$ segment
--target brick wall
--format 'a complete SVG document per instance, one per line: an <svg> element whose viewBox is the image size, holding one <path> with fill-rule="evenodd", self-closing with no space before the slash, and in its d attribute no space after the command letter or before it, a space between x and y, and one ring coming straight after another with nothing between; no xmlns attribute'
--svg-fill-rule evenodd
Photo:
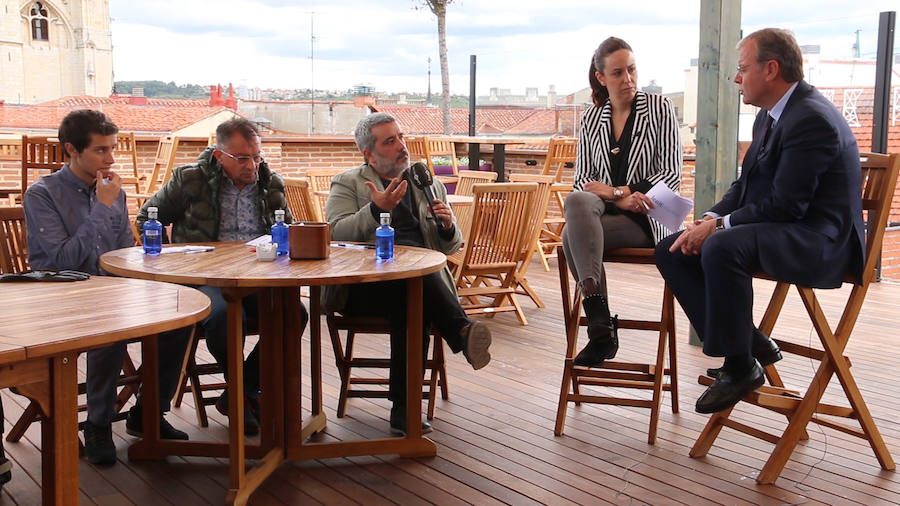
<svg viewBox="0 0 900 506"><path fill-rule="evenodd" d="M351 168L360 164L362 160L353 140L350 136L323 137L310 138L266 137L263 147L263 152L274 170L287 177L301 177L311 168ZM538 174L543 168L545 153L539 150L509 149L506 155L506 174L525 173ZM884 250L882 261L883 277L889 279L900 279L900 230L885 233ZM139 173L149 177L159 139L152 137L138 137L137 142L138 166ZM179 143L176 158L176 165L192 163L207 145L207 138L182 138ZM0 187L9 186L17 187L20 180L20 161L9 157L0 157ZM685 160L680 194L690 198L694 196L693 160ZM891 222L900 224L900 187L898 187L892 206ZM572 181L575 169L566 169L563 176L563 181ZM492 154L489 149L481 155L489 161ZM559 213L558 209L551 208L551 213Z"/></svg>

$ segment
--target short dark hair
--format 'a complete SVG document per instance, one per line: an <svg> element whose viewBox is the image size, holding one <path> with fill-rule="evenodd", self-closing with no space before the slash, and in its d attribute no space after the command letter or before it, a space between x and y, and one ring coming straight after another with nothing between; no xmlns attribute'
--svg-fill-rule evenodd
<svg viewBox="0 0 900 506"><path fill-rule="evenodd" d="M224 122L219 125L216 130L216 147L221 149L235 133L240 133L248 142L252 142L254 138L260 136L259 128L254 122L242 117L235 117Z"/></svg>
<svg viewBox="0 0 900 506"><path fill-rule="evenodd" d="M81 153L89 146L92 134L98 134L104 136L113 135L118 132L118 128L104 113L94 110L84 109L70 112L62 121L58 130L58 138L66 157L70 156L65 149L65 143L71 143L77 152Z"/></svg>
<svg viewBox="0 0 900 506"><path fill-rule="evenodd" d="M756 41L757 53L757 61L763 63L772 60L776 61L779 65L782 78L787 82L792 83L802 80L804 76L802 62L802 52L792 32L784 29L772 28L765 28L749 34L739 43L739 47L751 39Z"/></svg>
<svg viewBox="0 0 900 506"><path fill-rule="evenodd" d="M396 122L396 119L390 114L382 112L377 112L365 116L358 124L355 130L355 140L358 148L361 153L367 150L374 150L375 138L371 131L377 125Z"/></svg>
<svg viewBox="0 0 900 506"><path fill-rule="evenodd" d="M606 87L602 85L595 75L596 71L604 75L605 62L605 58L616 51L623 49L633 52L631 46L625 41L616 37L609 37L601 43L595 51L591 59L591 63L589 69L589 81L592 91L591 95L594 105L601 108L609 97L609 93Z"/></svg>

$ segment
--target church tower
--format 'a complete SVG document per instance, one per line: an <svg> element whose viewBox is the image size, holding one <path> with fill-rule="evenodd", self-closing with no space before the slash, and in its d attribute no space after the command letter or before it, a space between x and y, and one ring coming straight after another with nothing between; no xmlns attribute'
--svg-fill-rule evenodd
<svg viewBox="0 0 900 506"><path fill-rule="evenodd" d="M70 95L109 96L113 87L112 48L108 0L0 0L0 99L9 104L28 104L46 101Z"/></svg>

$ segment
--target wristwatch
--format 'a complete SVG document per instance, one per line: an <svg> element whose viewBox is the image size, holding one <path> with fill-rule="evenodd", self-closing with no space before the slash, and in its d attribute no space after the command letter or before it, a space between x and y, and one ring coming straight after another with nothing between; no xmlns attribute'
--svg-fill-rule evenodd
<svg viewBox="0 0 900 506"><path fill-rule="evenodd" d="M622 188L618 187L614 187L613 192L613 200L617 200L621 199L624 195L624 191Z"/></svg>
<svg viewBox="0 0 900 506"><path fill-rule="evenodd" d="M715 219L715 229L718 230L723 230L727 227L725 227L724 219L723 217L719 217Z"/></svg>

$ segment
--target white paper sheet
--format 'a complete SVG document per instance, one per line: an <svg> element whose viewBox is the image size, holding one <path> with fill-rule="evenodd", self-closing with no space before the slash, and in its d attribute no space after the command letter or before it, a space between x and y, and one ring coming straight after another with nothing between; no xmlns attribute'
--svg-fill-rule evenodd
<svg viewBox="0 0 900 506"><path fill-rule="evenodd" d="M648 210L648 215L658 221L672 233L680 229L686 217L693 207L693 201L675 193L667 186L663 182L659 182L648 191L646 195L652 200L656 207Z"/></svg>
<svg viewBox="0 0 900 506"><path fill-rule="evenodd" d="M268 244L272 242L271 235L267 234L266 235L262 235L252 240L245 243L248 246L252 246L254 247L265 244Z"/></svg>
<svg viewBox="0 0 900 506"><path fill-rule="evenodd" d="M188 246L171 246L163 247L161 251L162 254L171 253L197 253L210 251L214 250L214 246L187 245Z"/></svg>

